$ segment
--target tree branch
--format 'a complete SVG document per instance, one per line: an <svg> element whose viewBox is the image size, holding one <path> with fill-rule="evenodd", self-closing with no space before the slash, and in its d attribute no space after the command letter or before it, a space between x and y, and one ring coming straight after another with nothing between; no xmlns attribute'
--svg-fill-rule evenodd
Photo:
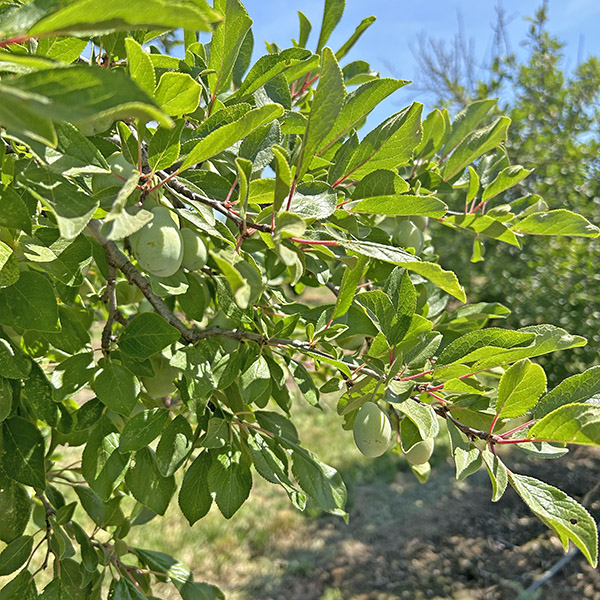
<svg viewBox="0 0 600 600"><path fill-rule="evenodd" d="M166 187L190 200L205 204L234 222L240 231L244 231L244 224L249 229L254 229L262 232L271 233L272 229L271 225L265 224L260 224L247 220L245 224L243 219L223 205L220 201L212 199L192 191L184 184L172 175L170 175L165 171L158 171L157 175L164 179L169 179L165 186Z"/></svg>

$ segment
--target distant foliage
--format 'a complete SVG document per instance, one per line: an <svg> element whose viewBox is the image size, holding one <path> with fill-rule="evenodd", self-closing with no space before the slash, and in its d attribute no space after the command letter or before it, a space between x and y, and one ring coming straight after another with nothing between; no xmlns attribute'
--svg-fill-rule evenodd
<svg viewBox="0 0 600 600"><path fill-rule="evenodd" d="M460 68L444 82L426 67L447 62L440 43L434 44L437 56L423 43L420 49L428 58L421 61L429 87L458 109L477 99L497 95L501 97L499 110L511 117L513 123L505 145L512 160L534 171L516 186L507 199L514 199L523 194L539 194L540 206L575 210L591 219L597 219L600 206L600 142L598 101L600 96L600 60L592 55L569 71L563 53L563 44L547 32L547 7L545 3L532 20L525 46L527 54L524 58L504 53L502 44L495 45L496 55L487 73L473 72L472 63L467 56L463 57ZM442 263L455 270L463 282L469 281L472 297L480 300L502 302L511 308L512 313L507 319L507 325L518 327L543 322L555 323L588 338L588 345L543 362L553 382L600 362L600 296L598 292L600 249L597 241L585 242L557 238L552 240L525 239L521 250L494 243L486 244L485 262L469 265L467 259L471 254L471 239L458 240L451 232L436 232ZM501 12L495 37L499 42L507 36ZM466 80L463 75L470 70L470 76Z"/></svg>

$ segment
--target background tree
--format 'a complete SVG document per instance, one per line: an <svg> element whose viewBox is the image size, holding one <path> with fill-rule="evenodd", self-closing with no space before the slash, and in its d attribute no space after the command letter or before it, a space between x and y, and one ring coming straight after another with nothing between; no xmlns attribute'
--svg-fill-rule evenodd
<svg viewBox="0 0 600 600"><path fill-rule="evenodd" d="M497 111L511 116L512 123L506 146L511 159L534 172L512 189L509 199L528 194L536 194L551 208L569 208L595 219L600 201L599 157L600 141L597 103L600 91L600 61L592 55L571 69L566 66L562 43L547 32L548 8L546 1L532 18L527 39L523 43L526 55L510 53L508 39L508 20L504 11L499 9L491 60L483 66L476 58L475 50L460 30L451 45L439 40L421 38L416 54L424 88L434 92L449 106L460 109L477 99L498 95L502 98ZM515 328L548 320L588 337L589 345L575 350L568 356L542 362L553 381L598 363L600 299L597 289L600 248L597 242L587 243L556 238L551 240L527 239L521 249L487 242L486 261L469 264L467 258L472 252L472 238L459 239L451 232L435 232L443 242L437 244L442 262L457 272L461 281L468 281L475 299L501 302L512 308L507 323Z"/></svg>
<svg viewBox="0 0 600 600"><path fill-rule="evenodd" d="M453 118L438 109L422 120L422 104L412 103L360 138L357 132L376 105L407 82L380 78L362 60L339 66L373 18L367 18L336 52L326 45L343 12L343 1L327 0L315 52L306 48L311 25L301 13L299 39L287 50L273 46L251 66L252 22L239 0L217 0L213 9L200 0L77 0L64 4L5 2L0 8L0 119L3 145L0 202L0 510L0 575L13 577L0 591L0 598L152 598L156 582L171 582L185 600L223 597L215 586L199 582L177 558L127 542L130 531L161 515L175 501L191 526L205 516L214 502L225 519L232 518L250 494L254 472L283 489L294 506L303 511L309 498L326 512L346 519L346 488L338 472L303 446L290 414L294 401L320 408L321 394L337 393L337 410L362 453L375 458L393 447L423 483L432 472L429 460L442 426L447 430L459 480L479 470L489 474L494 502L510 486L567 547L571 541L595 567L598 549L596 524L585 508L559 489L506 467L502 447L509 446L546 458L564 455L566 443L600 446L599 369L591 369L548 390L544 369L530 359L586 344L586 340L549 323L513 330L486 326L508 313L499 303L469 303L455 274L440 267L424 233L431 218L517 246L524 235L598 237L600 230L579 214L563 209L547 211L533 195L512 202L510 210L482 211L487 200L504 198L530 171L508 164L505 147L510 118L490 116L495 100L475 101ZM163 54L153 40L180 26L185 28L183 60ZM199 42L198 31L213 31L209 44Z"/></svg>

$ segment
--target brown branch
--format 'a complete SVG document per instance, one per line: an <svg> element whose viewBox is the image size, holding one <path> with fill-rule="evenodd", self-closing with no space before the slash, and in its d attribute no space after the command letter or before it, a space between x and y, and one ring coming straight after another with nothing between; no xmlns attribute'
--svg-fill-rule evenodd
<svg viewBox="0 0 600 600"><path fill-rule="evenodd" d="M252 228L262 232L271 233L273 228L267 224L259 224L251 221L247 221L244 225L244 219L230 210L219 201L207 197L201 194L192 191L184 184L172 175L164 171L158 171L157 175L164 179L169 179L165 186L178 193L188 199L207 205L234 222L240 231L243 231L246 223L247 228Z"/></svg>

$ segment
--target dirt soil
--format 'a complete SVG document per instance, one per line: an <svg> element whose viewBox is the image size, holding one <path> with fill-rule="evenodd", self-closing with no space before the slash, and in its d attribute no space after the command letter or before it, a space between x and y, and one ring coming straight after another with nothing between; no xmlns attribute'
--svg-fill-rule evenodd
<svg viewBox="0 0 600 600"><path fill-rule="evenodd" d="M410 472L399 472L387 485L377 481L353 486L349 505L350 523L326 516L308 521L297 539L282 539L279 551L282 558L273 568L272 576L251 582L251 596L271 600L423 600L515 600L519 594L564 556L559 540L532 514L511 488L497 504L490 503L491 486L486 474L482 471L457 484L451 464L441 462L426 485L419 485ZM579 501L600 481L600 450L580 448L558 461L533 459L514 449L505 460L514 472L530 475L559 487ZM535 595L521 596L520 600L542 600L600 599L600 575L579 553ZM600 520L600 491L596 491L588 500L588 508L596 520Z"/></svg>

